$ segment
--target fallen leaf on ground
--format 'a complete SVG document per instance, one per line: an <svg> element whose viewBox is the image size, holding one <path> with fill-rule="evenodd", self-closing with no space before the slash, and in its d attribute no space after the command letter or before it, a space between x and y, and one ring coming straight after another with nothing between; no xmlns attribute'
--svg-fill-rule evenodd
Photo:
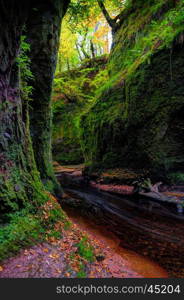
<svg viewBox="0 0 184 300"><path fill-rule="evenodd" d="M48 253L49 251L46 247L45 249L44 247L43 252Z"/></svg>
<svg viewBox="0 0 184 300"><path fill-rule="evenodd" d="M55 259L59 258L60 255L58 254L50 254L49 257Z"/></svg>

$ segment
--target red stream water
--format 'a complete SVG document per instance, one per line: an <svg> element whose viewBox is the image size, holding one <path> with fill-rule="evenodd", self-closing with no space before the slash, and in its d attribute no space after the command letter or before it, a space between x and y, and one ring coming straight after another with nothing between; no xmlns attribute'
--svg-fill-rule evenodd
<svg viewBox="0 0 184 300"><path fill-rule="evenodd" d="M125 273L131 270L137 273L140 277L149 278L167 278L168 274L163 268L153 261L132 251L120 247L120 239L112 233L108 231L101 225L96 225L95 223L80 215L77 215L76 212L68 208L64 208L70 218L77 226L88 234L91 238L99 241L102 247L109 248L113 252L116 257L116 262L118 259L124 260L125 269ZM106 263L110 264L111 260ZM110 265L111 269L114 267ZM113 259L112 262L113 264Z"/></svg>

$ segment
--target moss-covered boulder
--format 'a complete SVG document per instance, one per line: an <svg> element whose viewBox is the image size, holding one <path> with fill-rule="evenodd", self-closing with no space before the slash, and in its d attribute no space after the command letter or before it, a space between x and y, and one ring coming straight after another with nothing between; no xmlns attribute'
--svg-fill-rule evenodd
<svg viewBox="0 0 184 300"><path fill-rule="evenodd" d="M182 181L184 170L184 141L183 137L184 131L184 79L183 75L184 65L184 4L182 0L176 1L165 0L159 1L154 0L142 1L138 0L128 6L124 11L124 20L115 38L114 45L108 64L109 79L100 90L100 95L89 111L81 119L82 142L87 162L93 167L109 168L114 167L130 167L134 169L142 169L150 172L150 176L165 177Z"/></svg>

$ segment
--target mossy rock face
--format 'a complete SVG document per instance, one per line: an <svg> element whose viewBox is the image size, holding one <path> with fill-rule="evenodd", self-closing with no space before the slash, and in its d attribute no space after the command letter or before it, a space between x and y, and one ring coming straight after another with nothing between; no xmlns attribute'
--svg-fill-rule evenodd
<svg viewBox="0 0 184 300"><path fill-rule="evenodd" d="M126 132L130 134L128 152L133 154L128 162L131 163L131 159L135 155L138 165L147 164L151 168L166 171L173 168L179 169L184 167L183 142L182 138L184 131L184 122L183 118L184 108L184 82L182 72L184 65L184 55L182 47L173 43L171 62L169 59L171 54L171 50L163 50L154 55L150 65L144 65L139 68L132 77L128 85L128 99L127 111L128 119L126 123Z"/></svg>
<svg viewBox="0 0 184 300"><path fill-rule="evenodd" d="M81 142L81 129L79 125L83 114L85 114L91 107L95 101L95 93L100 84L105 73L105 68L107 61L106 55L92 59L84 60L81 66L73 70L62 72L61 74L57 74L54 82L53 93L53 155L53 159L58 162L64 164L79 164L84 162L84 153Z"/></svg>
<svg viewBox="0 0 184 300"><path fill-rule="evenodd" d="M60 139L56 140L53 146L53 156L55 161L62 164L78 164L83 163L84 159L81 151L79 142L75 139L71 139L63 138L64 139Z"/></svg>
<svg viewBox="0 0 184 300"><path fill-rule="evenodd" d="M125 10L126 18L115 38L114 47L108 65L110 76L108 85L104 85L101 95L89 112L84 115L81 120L83 147L88 164L92 166L100 165L103 169L118 167L129 167L135 170L146 169L152 177L163 178L177 171L184 172L184 155L183 151L184 143L183 137L184 131L184 80L183 76L184 62L183 40L184 34L184 25L181 18L184 13L184 5L182 1L159 1L148 1L140 7Z"/></svg>

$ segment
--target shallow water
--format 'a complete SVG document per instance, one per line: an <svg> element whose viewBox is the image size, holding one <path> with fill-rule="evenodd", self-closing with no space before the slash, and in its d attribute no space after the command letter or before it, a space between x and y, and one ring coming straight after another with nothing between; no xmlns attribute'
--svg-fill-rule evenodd
<svg viewBox="0 0 184 300"><path fill-rule="evenodd" d="M62 205L71 218L75 222L85 230L91 234L95 235L104 240L113 247L115 251L126 259L126 263L131 264L133 269L146 277L161 277L184 278L184 259L183 255L184 247L184 240L183 236L184 226L184 221L173 219L164 214L162 209L161 214L158 206L158 213L156 208L153 212L147 209L146 204L126 197L124 198L106 193L86 188L79 189L66 189L67 196ZM79 200L79 207L72 208L73 204L68 202L67 197L74 202Z"/></svg>
<svg viewBox="0 0 184 300"><path fill-rule="evenodd" d="M111 248L117 256L123 258L125 267L125 272L130 269L137 273L142 277L147 278L168 278L168 273L164 269L154 262L149 259L138 254L132 251L125 249L120 246L121 241L116 235L111 232L107 231L102 225L97 225L93 222L86 218L76 213L76 211L72 209L65 206L65 210L72 221L80 228L84 231L91 237L97 240L102 242L105 246Z"/></svg>

